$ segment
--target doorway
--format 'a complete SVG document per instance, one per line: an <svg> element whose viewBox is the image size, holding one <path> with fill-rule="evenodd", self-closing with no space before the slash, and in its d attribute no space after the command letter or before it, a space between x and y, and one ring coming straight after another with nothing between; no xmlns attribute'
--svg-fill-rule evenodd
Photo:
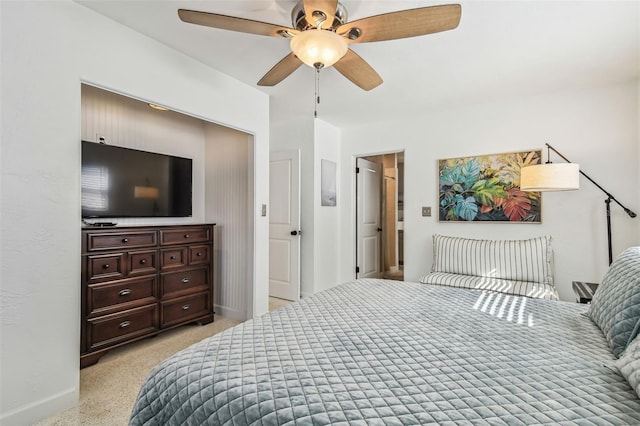
<svg viewBox="0 0 640 426"><path fill-rule="evenodd" d="M170 224L215 222L214 235L214 307L216 315L240 321L253 317L254 271L254 217L251 206L255 204L254 178L254 140L250 134L177 111L152 109L147 102L102 88L82 83L81 88L81 112L82 116L81 139L96 142L102 137L106 143L140 150L160 152L193 159L193 216L184 218L150 218L146 219L116 218L119 225L150 225L170 222Z"/></svg>
<svg viewBox="0 0 640 426"><path fill-rule="evenodd" d="M358 157L356 163L356 278L380 278L400 280L404 278L404 151L386 154Z"/></svg>

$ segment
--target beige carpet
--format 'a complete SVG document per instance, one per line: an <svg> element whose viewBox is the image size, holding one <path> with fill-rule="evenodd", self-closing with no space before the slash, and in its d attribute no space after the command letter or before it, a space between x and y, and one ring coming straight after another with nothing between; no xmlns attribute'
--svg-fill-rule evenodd
<svg viewBox="0 0 640 426"><path fill-rule="evenodd" d="M76 406L64 412L35 424L39 426L54 426L81 425L110 426L127 425L129 417L140 387L151 369L162 360L182 349L205 338L220 332L240 322L217 316L214 322L205 326L189 325L172 330L155 337L143 340L109 352L96 364L80 370L80 398ZM283 306L291 302L270 297L270 311Z"/></svg>

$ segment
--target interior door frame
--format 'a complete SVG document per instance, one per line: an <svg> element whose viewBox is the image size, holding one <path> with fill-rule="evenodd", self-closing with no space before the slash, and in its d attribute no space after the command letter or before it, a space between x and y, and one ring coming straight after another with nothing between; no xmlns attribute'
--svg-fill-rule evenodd
<svg viewBox="0 0 640 426"><path fill-rule="evenodd" d="M388 154L396 154L405 153L405 174L406 172L406 149L393 149L386 151L381 151L369 153L361 153L352 155L351 162L351 168L350 172L351 180L351 210L350 215L353 225L353 229L351 233L351 241L353 258L351 268L351 279L357 279L357 274L356 270L358 261L357 254L358 245L357 224L357 204L358 186L356 169L357 167L357 159ZM404 233L406 237L406 221L404 224ZM405 203L405 218L406 216L406 201Z"/></svg>

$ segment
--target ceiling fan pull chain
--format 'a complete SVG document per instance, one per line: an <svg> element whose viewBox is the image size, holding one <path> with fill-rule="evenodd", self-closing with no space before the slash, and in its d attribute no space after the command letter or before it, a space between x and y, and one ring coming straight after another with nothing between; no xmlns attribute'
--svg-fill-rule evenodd
<svg viewBox="0 0 640 426"><path fill-rule="evenodd" d="M320 89L320 67L316 67L316 71L315 92L315 102L314 117L317 118L317 106L319 105L320 101L320 97L319 93Z"/></svg>

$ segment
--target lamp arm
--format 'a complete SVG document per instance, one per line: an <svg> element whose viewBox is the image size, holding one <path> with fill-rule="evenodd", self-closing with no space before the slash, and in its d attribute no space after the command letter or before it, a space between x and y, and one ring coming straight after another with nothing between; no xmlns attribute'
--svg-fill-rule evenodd
<svg viewBox="0 0 640 426"><path fill-rule="evenodd" d="M595 185L598 188L606 194L609 199L616 202L631 218L636 218L637 214L622 204L612 195L585 173L580 168L579 173L582 175ZM549 144L547 142L545 145L551 150L555 152L559 156L568 163L572 163L571 161L558 151Z"/></svg>

